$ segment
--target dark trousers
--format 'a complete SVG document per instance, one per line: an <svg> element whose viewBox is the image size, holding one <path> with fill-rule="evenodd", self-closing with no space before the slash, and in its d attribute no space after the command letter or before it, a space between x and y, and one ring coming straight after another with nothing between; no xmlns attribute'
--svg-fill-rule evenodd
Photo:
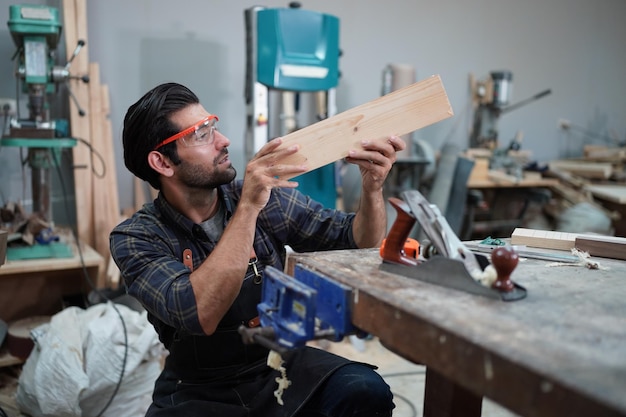
<svg viewBox="0 0 626 417"><path fill-rule="evenodd" d="M156 383L152 404L147 413L146 417L169 417L174 416L197 417L352 417L389 417L394 406L390 388L375 370L369 365L357 363L347 363L344 359L316 349L306 349L306 354L287 366L293 371L290 378L294 385L288 388L283 395L284 406L278 405L274 395L278 373L266 366L262 360L242 373L230 375L226 380L215 380L211 381L190 377L184 380L166 368ZM310 371L328 359L339 358L334 363L334 369L322 365L322 369L326 374Z"/></svg>
<svg viewBox="0 0 626 417"><path fill-rule="evenodd" d="M391 416L394 407L393 396L388 385L375 371L370 368L355 364L351 364L342 367L333 373L307 402L296 417L370 417Z"/></svg>

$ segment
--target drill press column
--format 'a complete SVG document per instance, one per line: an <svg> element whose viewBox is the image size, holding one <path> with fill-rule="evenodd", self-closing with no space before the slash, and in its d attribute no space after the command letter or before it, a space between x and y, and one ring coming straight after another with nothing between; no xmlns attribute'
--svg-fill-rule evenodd
<svg viewBox="0 0 626 417"><path fill-rule="evenodd" d="M58 93L58 84L67 82L71 78L79 78L84 82L88 82L88 77L74 77L70 75L69 66L85 42L80 41L72 56L64 66L55 66L55 51L60 39L62 30L59 18L59 13L56 8L42 5L13 5L8 8L10 17L8 24L11 36L17 48L15 55L18 91L28 96L28 118L16 117L10 120L10 134L0 140L0 145L26 148L28 152L28 164L31 169L31 186L33 205L32 213L47 222L52 222L52 210L50 194L51 188L51 170L59 166L61 158L61 149L75 146L77 141L68 137L67 124L64 120L51 120L48 95Z"/></svg>

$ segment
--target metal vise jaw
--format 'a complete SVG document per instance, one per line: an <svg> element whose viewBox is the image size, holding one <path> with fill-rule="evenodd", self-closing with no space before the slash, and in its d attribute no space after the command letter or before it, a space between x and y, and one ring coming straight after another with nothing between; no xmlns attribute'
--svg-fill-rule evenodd
<svg viewBox="0 0 626 417"><path fill-rule="evenodd" d="M261 328L247 328L243 327L239 329L245 343L257 343L283 354L290 349L304 346L308 341L323 338L339 342L347 335L356 331L351 322L351 288L335 282L318 273L296 264L294 278L272 267L265 268L261 303L258 306Z"/></svg>

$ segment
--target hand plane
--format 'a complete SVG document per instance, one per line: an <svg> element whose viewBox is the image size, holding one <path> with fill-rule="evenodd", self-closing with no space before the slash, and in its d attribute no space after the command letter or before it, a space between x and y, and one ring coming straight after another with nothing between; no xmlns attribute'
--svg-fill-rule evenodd
<svg viewBox="0 0 626 417"><path fill-rule="evenodd" d="M393 197L389 198L389 202L396 211L397 216L387 236L385 246L381 253L383 260L380 266L381 270L421 280L434 284L506 301L520 300L526 296L526 290L511 280L510 276L519 259L518 255L510 246L495 248L491 255L491 262L483 255L474 253L465 246L452 230L447 221L436 206L430 203L418 190L407 190L402 193L403 200ZM404 252L403 245L417 220L429 240L428 244L421 243L421 255L418 259L407 256Z"/></svg>
<svg viewBox="0 0 626 417"><path fill-rule="evenodd" d="M261 302L258 306L261 327L252 328L240 327L239 331L245 343L257 343L284 355L290 349L304 346L308 341L318 339L342 340L346 335L356 333L357 329L351 323L351 297L352 291L349 287L333 281L320 274L296 264L293 278L273 267L265 268Z"/></svg>

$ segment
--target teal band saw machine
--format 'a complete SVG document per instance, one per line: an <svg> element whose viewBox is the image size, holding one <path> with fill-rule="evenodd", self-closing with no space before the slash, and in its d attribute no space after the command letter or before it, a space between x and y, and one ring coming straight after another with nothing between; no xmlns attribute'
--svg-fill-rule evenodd
<svg viewBox="0 0 626 417"><path fill-rule="evenodd" d="M315 122L336 114L335 96L339 78L339 19L332 15L301 9L299 4L294 2L287 8L267 8L256 6L245 10L247 61L245 95L247 114L245 152L248 161L271 138L285 135L300 128L307 116ZM298 177L300 191L319 201L327 207L336 207L337 187L335 164L329 164Z"/></svg>

